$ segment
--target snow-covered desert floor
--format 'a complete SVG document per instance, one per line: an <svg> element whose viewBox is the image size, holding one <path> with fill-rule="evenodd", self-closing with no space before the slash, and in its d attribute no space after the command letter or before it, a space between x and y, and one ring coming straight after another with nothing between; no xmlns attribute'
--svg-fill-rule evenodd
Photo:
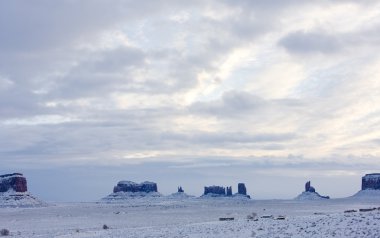
<svg viewBox="0 0 380 238"><path fill-rule="evenodd" d="M283 200L257 200L222 198L209 198L205 199L197 198L135 198L118 204L110 203L65 203L51 204L46 207L24 208L0 208L0 229L9 229L11 237L172 237L380 237L380 199L340 199L309 201ZM219 218L234 218L234 220L220 222ZM376 208L376 210L368 211L358 211L370 208ZM356 210L356 212L345 213L346 210ZM109 229L102 229L105 224Z"/></svg>

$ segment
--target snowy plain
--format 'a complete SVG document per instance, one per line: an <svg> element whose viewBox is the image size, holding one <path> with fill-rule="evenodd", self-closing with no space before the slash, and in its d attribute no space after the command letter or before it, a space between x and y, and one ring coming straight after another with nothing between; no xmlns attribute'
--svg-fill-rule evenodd
<svg viewBox="0 0 380 238"><path fill-rule="evenodd" d="M164 197L135 198L127 199L121 202L67 203L51 203L47 206L28 208L0 208L0 229L8 228L11 237L134 237L275 237L380 237L380 196L367 195L354 198L304 201L290 200L261 200L237 198L201 198L176 196ZM372 211L361 212L358 210L368 208L377 208ZM219 221L219 218L235 218L231 221ZM355 210L358 212L345 213L346 210ZM283 220L276 220L281 216L286 218ZM103 225L107 225L110 229L103 229ZM251 216L249 220L246 216ZM253 213L257 214L256 218Z"/></svg>

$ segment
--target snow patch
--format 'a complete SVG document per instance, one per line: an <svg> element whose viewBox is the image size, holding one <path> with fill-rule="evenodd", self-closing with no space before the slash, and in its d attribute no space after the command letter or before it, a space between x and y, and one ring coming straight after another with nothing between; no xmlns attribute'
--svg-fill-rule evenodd
<svg viewBox="0 0 380 238"><path fill-rule="evenodd" d="M374 173L372 174L366 174L364 177L365 181L367 179L380 179L380 173Z"/></svg>
<svg viewBox="0 0 380 238"><path fill-rule="evenodd" d="M380 201L380 190L371 189L367 189L365 190L361 190L349 198L353 198L368 199L379 199Z"/></svg>
<svg viewBox="0 0 380 238"><path fill-rule="evenodd" d="M171 199L182 199L195 198L195 196L186 194L187 193L181 192L176 192L178 193L173 193L170 195L166 196L166 198Z"/></svg>
<svg viewBox="0 0 380 238"><path fill-rule="evenodd" d="M47 206L47 203L44 202L38 199L29 193L27 192L16 192L12 190L8 190L10 191L0 193L0 207L38 207Z"/></svg>
<svg viewBox="0 0 380 238"><path fill-rule="evenodd" d="M328 198L320 196L318 193L314 192L303 192L294 199L296 200L325 200Z"/></svg>
<svg viewBox="0 0 380 238"><path fill-rule="evenodd" d="M132 181L121 181L117 183L119 184L117 185L121 184L119 185L138 185L138 184Z"/></svg>
<svg viewBox="0 0 380 238"><path fill-rule="evenodd" d="M158 192L148 192L150 193L142 192L121 192L123 191L119 192L113 193L101 199L102 201L109 202L122 202L126 200L142 198L155 198L162 197L162 194Z"/></svg>

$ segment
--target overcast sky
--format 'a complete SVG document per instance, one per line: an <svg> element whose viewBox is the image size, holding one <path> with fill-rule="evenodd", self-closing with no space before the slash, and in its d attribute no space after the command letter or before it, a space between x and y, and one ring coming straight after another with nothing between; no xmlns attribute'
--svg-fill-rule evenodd
<svg viewBox="0 0 380 238"><path fill-rule="evenodd" d="M96 200L108 194L119 180L156 181L160 190L166 194L173 192L179 184L189 193L200 196L204 185L232 185L236 192L237 182L245 182L250 193L257 198L292 198L302 191L304 182L311 179L317 190L332 197L348 196L360 189L361 176L365 173L380 171L380 7L379 1L354 0L328 1L274 0L194 1L60 0L7 0L0 3L0 173L22 172L28 177L29 191L47 200Z"/></svg>

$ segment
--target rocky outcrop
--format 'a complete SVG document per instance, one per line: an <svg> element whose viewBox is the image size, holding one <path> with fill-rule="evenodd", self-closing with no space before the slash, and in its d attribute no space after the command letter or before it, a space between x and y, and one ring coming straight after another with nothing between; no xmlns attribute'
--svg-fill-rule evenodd
<svg viewBox="0 0 380 238"><path fill-rule="evenodd" d="M228 187L226 189L226 195L228 196L232 196L232 186Z"/></svg>
<svg viewBox="0 0 380 238"><path fill-rule="evenodd" d="M44 206L47 204L28 193L27 188L27 181L23 174L19 173L8 174L0 175L0 207L27 207L40 206Z"/></svg>
<svg viewBox="0 0 380 238"><path fill-rule="evenodd" d="M239 197L251 198L250 197L248 194L247 196L247 190L244 183L238 183L238 193L234 194L234 196Z"/></svg>
<svg viewBox="0 0 380 238"><path fill-rule="evenodd" d="M226 195L226 191L224 187L220 186L216 186L215 185L211 186L208 186L204 187L204 194L202 195L215 195L224 196Z"/></svg>
<svg viewBox="0 0 380 238"><path fill-rule="evenodd" d="M247 191L244 183L239 183L238 186L238 194L243 195L247 195Z"/></svg>
<svg viewBox="0 0 380 238"><path fill-rule="evenodd" d="M113 193L102 199L103 201L108 202L121 202L132 198L155 197L161 197L162 195L158 192L157 185L156 183L147 181L142 183L137 183L130 181L119 181L113 190Z"/></svg>
<svg viewBox="0 0 380 238"><path fill-rule="evenodd" d="M305 191L303 192L294 199L299 200L315 200L328 199L331 197L327 196L323 196L316 192L315 188L311 186L311 184L309 180L305 185Z"/></svg>
<svg viewBox="0 0 380 238"><path fill-rule="evenodd" d="M380 173L374 173L370 174L366 174L366 175L362 177L362 190L370 190L368 189L376 190L380 190Z"/></svg>
<svg viewBox="0 0 380 238"><path fill-rule="evenodd" d="M204 187L204 194L201 196L204 197L234 197L247 198L251 198L249 197L251 196L247 195L247 191L244 183L239 183L238 186L238 193L233 194L232 190L232 186L227 186L226 188L221 186L208 186Z"/></svg>
<svg viewBox="0 0 380 238"><path fill-rule="evenodd" d="M114 193L121 192L133 192L131 193L138 192L143 192L147 193L154 192L158 192L157 189L157 184L153 182L150 182L146 181L142 183L139 184L131 181L122 181L118 182L117 186L114 187L113 191Z"/></svg>
<svg viewBox="0 0 380 238"><path fill-rule="evenodd" d="M179 186L176 193L172 193L171 195L166 196L166 198L171 199L181 200L186 199L194 198L194 196L186 194L184 191L184 189L180 186Z"/></svg>
<svg viewBox="0 0 380 238"><path fill-rule="evenodd" d="M372 199L376 199L376 200L380 199L380 173L373 173L369 174L366 174L366 175L362 177L362 181L361 190L356 193L355 195L351 196L351 198L359 199L363 199L367 200Z"/></svg>
<svg viewBox="0 0 380 238"><path fill-rule="evenodd" d="M22 192L27 192L27 182L25 177L23 177L23 174L19 173L12 173L14 174L10 174L0 175L0 193L7 192L7 191Z"/></svg>
<svg viewBox="0 0 380 238"><path fill-rule="evenodd" d="M311 183L309 180L307 183L306 181L305 188L305 192L310 192L315 193L316 192L314 187L313 187L309 184Z"/></svg>

